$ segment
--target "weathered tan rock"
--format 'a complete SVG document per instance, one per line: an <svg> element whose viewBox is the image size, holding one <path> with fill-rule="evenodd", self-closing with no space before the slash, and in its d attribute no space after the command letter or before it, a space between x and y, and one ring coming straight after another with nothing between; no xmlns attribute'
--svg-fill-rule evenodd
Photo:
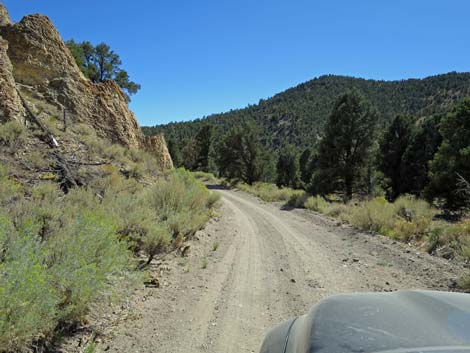
<svg viewBox="0 0 470 353"><path fill-rule="evenodd" d="M142 147L144 138L133 113L129 110L126 98L118 85L113 82L94 84L84 77L59 34L49 19L41 15L33 15L25 17L18 23L5 26L0 28L0 33L9 43L8 55L13 65L13 75L24 97L35 106L40 105L40 110L55 116L66 107L71 124L79 122L90 126L95 129L98 135L112 141L129 147L138 148Z"/></svg>
<svg viewBox="0 0 470 353"><path fill-rule="evenodd" d="M25 111L16 89L12 71L14 70L7 54L8 42L1 37L0 38L0 122L4 122L12 120L16 120L24 123Z"/></svg>
<svg viewBox="0 0 470 353"><path fill-rule="evenodd" d="M5 6L1 3L0 4L0 26L3 26L11 23L10 17L8 12Z"/></svg>
<svg viewBox="0 0 470 353"><path fill-rule="evenodd" d="M154 135L156 136L146 137L145 142L147 151L155 156L159 162L163 169L170 169L174 168L172 159L167 147L165 139L163 135Z"/></svg>
<svg viewBox="0 0 470 353"><path fill-rule="evenodd" d="M94 129L99 136L131 148L143 148L155 155L161 163L162 169L172 168L173 164L163 136L145 138L134 115L128 107L126 96L115 82L111 81L95 85L83 75L55 27L47 17L37 14L24 17L19 23L11 23L7 10L0 3L0 121L14 118L19 119L24 116L24 108L16 89L17 88L29 105L49 116L59 116L66 109L69 122L69 126L78 123L87 125Z"/></svg>

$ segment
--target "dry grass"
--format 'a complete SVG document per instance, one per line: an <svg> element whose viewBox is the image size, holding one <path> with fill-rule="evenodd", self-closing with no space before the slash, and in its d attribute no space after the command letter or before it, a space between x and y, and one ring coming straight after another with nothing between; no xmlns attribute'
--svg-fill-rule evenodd
<svg viewBox="0 0 470 353"><path fill-rule="evenodd" d="M278 188L275 184L259 182L252 185L241 183L237 184L237 188L244 191L252 194L267 202L277 202L282 201L286 202L293 199L297 195L303 194L303 191L295 190L288 188Z"/></svg>

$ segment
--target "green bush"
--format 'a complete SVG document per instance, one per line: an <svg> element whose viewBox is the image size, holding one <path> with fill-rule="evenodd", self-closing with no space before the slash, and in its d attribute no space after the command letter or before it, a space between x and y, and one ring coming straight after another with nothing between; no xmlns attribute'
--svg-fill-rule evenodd
<svg viewBox="0 0 470 353"><path fill-rule="evenodd" d="M196 179L200 180L202 182L210 184L218 184L221 182L220 181L214 174L201 171L194 171L196 172L192 172L192 173Z"/></svg>
<svg viewBox="0 0 470 353"><path fill-rule="evenodd" d="M289 188L278 188L275 184L259 182L252 185L241 183L237 185L239 189L252 194L267 202L288 201L296 194L302 193L301 191L297 191Z"/></svg>
<svg viewBox="0 0 470 353"><path fill-rule="evenodd" d="M146 196L150 206L157 213L159 221L165 223L171 231L174 238L180 236L187 237L192 235L198 230L202 228L208 219L209 209L214 201L214 196L207 190L203 184L196 180L192 174L182 169L178 169L169 174L166 178L159 179L155 186L151 187Z"/></svg>
<svg viewBox="0 0 470 353"><path fill-rule="evenodd" d="M103 295L104 290L114 283L119 275L121 280L130 263L130 258L127 243L119 240L115 218L104 212L98 198L85 190L74 190L66 196L60 193L56 185L45 183L26 189L14 187L18 197L12 202L3 205L0 217L0 343L1 351L25 351L33 341L46 341L52 337L58 325L65 322L73 322L81 319L87 312L89 306ZM0 190L6 190L14 184L4 175L0 180Z"/></svg>
<svg viewBox="0 0 470 353"><path fill-rule="evenodd" d="M348 220L348 215L349 211L348 206L344 204L339 202L335 202L333 203L329 203L327 208L325 212L326 215L334 218L338 218L344 221Z"/></svg>
<svg viewBox="0 0 470 353"><path fill-rule="evenodd" d="M470 219L465 219L457 223L446 227L445 227L442 233L441 241L449 246L454 252L458 256L465 260L470 261Z"/></svg>
<svg viewBox="0 0 470 353"><path fill-rule="evenodd" d="M154 223L148 230L147 234L142 239L142 250L146 253L148 257L147 264L150 264L155 255L161 252L167 247L171 244L172 238L169 230L167 226Z"/></svg>
<svg viewBox="0 0 470 353"><path fill-rule="evenodd" d="M329 205L327 201L322 197L317 195L318 196L312 196L307 199L304 204L304 207L310 210L317 212L326 214L329 208Z"/></svg>
<svg viewBox="0 0 470 353"><path fill-rule="evenodd" d="M208 197L207 202L207 207L209 208L213 208L217 203L220 199L221 198L220 194L213 192L211 192Z"/></svg>
<svg viewBox="0 0 470 353"><path fill-rule="evenodd" d="M293 190L293 191L288 201L287 200L287 205L294 207L300 208L304 208L306 200L309 198L309 194L301 190Z"/></svg>
<svg viewBox="0 0 470 353"><path fill-rule="evenodd" d="M106 165L101 168L102 178L98 178L87 188L77 188L64 195L55 183L45 183L25 187L11 180L5 167L0 170L0 351L27 351L33 342L46 342L54 338L60 328L83 320L92 305L111 293L114 285L126 283L134 276L132 272L135 268L132 252L146 254L148 264L156 255L202 228L208 220L210 210L220 197L210 192L189 173L183 170L176 170L159 179L151 186L144 186L132 178L124 178L117 167Z"/></svg>
<svg viewBox="0 0 470 353"><path fill-rule="evenodd" d="M383 198L375 198L371 200L358 203L357 205L349 204L350 209L349 216L349 220L351 224L360 229L377 232L384 234L387 234L393 228L394 224L395 211L393 205L389 203Z"/></svg>
<svg viewBox="0 0 470 353"><path fill-rule="evenodd" d="M418 221L416 220L424 219L430 222L433 218L437 212L437 211L428 204L425 200L419 199L413 196L408 195L399 197L394 203L395 211L399 217L403 218L411 222Z"/></svg>
<svg viewBox="0 0 470 353"><path fill-rule="evenodd" d="M79 320L86 314L90 304L98 299L113 277L120 277L129 266L130 260L126 242L119 242L114 220L99 210L91 210L76 216L73 222L47 244L47 261L60 297L61 319L65 321L74 321Z"/></svg>
<svg viewBox="0 0 470 353"><path fill-rule="evenodd" d="M44 255L40 243L36 240L24 235L19 235L11 240L3 260L0 266L0 346L2 351L26 350L32 341L46 338L50 336L56 327L59 316L59 309L58 305L60 298L53 284L53 278L44 263Z"/></svg>
<svg viewBox="0 0 470 353"><path fill-rule="evenodd" d="M9 147L12 152L13 152L17 149L22 146L26 143L27 135L27 130L25 126L15 120L13 120L0 125L0 144Z"/></svg>

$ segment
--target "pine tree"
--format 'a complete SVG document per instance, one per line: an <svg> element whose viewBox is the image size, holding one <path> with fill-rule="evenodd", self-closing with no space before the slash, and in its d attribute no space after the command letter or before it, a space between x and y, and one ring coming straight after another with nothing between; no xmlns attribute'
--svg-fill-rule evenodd
<svg viewBox="0 0 470 353"><path fill-rule="evenodd" d="M195 140L197 144L197 150L198 154L196 164L196 169L208 172L209 164L209 154L212 142L213 134L213 127L208 124L204 124L195 136Z"/></svg>
<svg viewBox="0 0 470 353"><path fill-rule="evenodd" d="M281 151L278 158L277 165L277 181L276 183L278 187L285 186L293 188L298 188L300 184L299 163L299 157L298 152L294 146L290 144L286 144Z"/></svg>
<svg viewBox="0 0 470 353"><path fill-rule="evenodd" d="M415 130L413 117L400 115L394 119L392 123L385 132L381 140L379 150L379 158L378 169L383 173L386 178L386 187L388 198L393 201L400 195L406 192L410 189L405 174L403 158L413 139Z"/></svg>
<svg viewBox="0 0 470 353"><path fill-rule="evenodd" d="M167 142L168 149L174 165L176 167L181 167L182 165L182 158L181 151L179 147L179 146L174 139L175 138L169 138L168 137Z"/></svg>
<svg viewBox="0 0 470 353"><path fill-rule="evenodd" d="M467 198L459 190L459 184L461 179L470 180L470 99L466 99L455 107L453 111L445 116L441 122L440 130L443 140L430 166L430 183L427 188L426 194L430 200L443 200L443 206L452 211L458 211L467 207Z"/></svg>
<svg viewBox="0 0 470 353"><path fill-rule="evenodd" d="M302 182L304 187L309 184L312 175L311 164L311 160L312 152L310 148L306 148L302 153L299 158L299 160L300 178Z"/></svg>
<svg viewBox="0 0 470 353"><path fill-rule="evenodd" d="M220 175L230 178L238 178L249 184L251 184L257 181L265 180L267 174L269 170L269 156L266 150L260 141L260 130L254 121L249 121L240 126L235 126L229 130L227 134L223 136L216 149L216 162L218 166Z"/></svg>
<svg viewBox="0 0 470 353"><path fill-rule="evenodd" d="M129 101L129 96L136 93L142 86L130 80L128 73L121 68L122 62L118 54L113 51L108 44L103 43L93 46L90 42L86 41L77 44L73 39L65 42L75 60L78 66L85 76L95 83L113 80L124 90Z"/></svg>
<svg viewBox="0 0 470 353"><path fill-rule="evenodd" d="M414 137L403 156L402 165L402 175L406 185L402 192L420 196L423 192L429 183L429 165L442 142L442 137L439 131L439 127L442 116L437 115L426 118L418 124Z"/></svg>
<svg viewBox="0 0 470 353"><path fill-rule="evenodd" d="M342 192L346 200L350 200L370 158L370 149L373 143L378 119L378 114L364 98L356 92L349 92L340 97L335 104L334 108L325 125L323 137L319 145L318 169L315 174L313 187L315 191L321 194L326 194L334 192Z"/></svg>

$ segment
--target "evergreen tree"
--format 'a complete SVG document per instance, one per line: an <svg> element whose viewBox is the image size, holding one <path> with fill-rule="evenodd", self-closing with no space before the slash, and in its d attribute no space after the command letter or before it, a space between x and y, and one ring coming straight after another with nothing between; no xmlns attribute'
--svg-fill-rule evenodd
<svg viewBox="0 0 470 353"><path fill-rule="evenodd" d="M417 130L413 139L403 156L402 166L403 174L403 179L406 184L406 188L402 191L404 192L420 196L429 183L429 165L442 142L442 137L439 131L439 127L442 116L436 115L425 119L417 126Z"/></svg>
<svg viewBox="0 0 470 353"><path fill-rule="evenodd" d="M198 155L196 165L196 169L208 172L209 162L209 154L212 142L213 134L213 129L211 125L206 124L201 127L195 138L197 145L197 149Z"/></svg>
<svg viewBox="0 0 470 353"><path fill-rule="evenodd" d="M453 211L461 210L467 206L467 198L459 190L459 185L461 178L470 180L470 99L466 99L455 107L453 111L445 116L441 122L440 130L443 140L430 166L430 183L427 188L426 194L430 200L436 199L442 200L446 208Z"/></svg>
<svg viewBox="0 0 470 353"><path fill-rule="evenodd" d="M309 184L312 175L311 164L311 160L312 152L310 148L306 148L302 153L299 158L299 160L300 178L304 186Z"/></svg>
<svg viewBox="0 0 470 353"><path fill-rule="evenodd" d="M405 175L403 160L405 153L412 142L415 129L414 126L414 117L400 115L395 118L390 126L385 132L380 143L379 152L379 159L378 168L383 173L386 178L386 190L389 199L393 201L400 195L410 190L407 179Z"/></svg>
<svg viewBox="0 0 470 353"><path fill-rule="evenodd" d="M257 181L265 180L269 167L269 156L266 150L260 141L260 130L254 121L249 121L240 126L234 126L227 134L223 136L217 147L217 163L220 175L232 178L238 178L249 184L251 184Z"/></svg>
<svg viewBox="0 0 470 353"><path fill-rule="evenodd" d="M129 96L136 93L141 88L140 85L130 80L128 73L121 68L122 62L118 54L113 51L107 44L103 43L93 46L90 42L86 41L77 44L73 39L65 42L80 69L86 77L95 83L113 80L125 91L128 100L130 100Z"/></svg>
<svg viewBox="0 0 470 353"><path fill-rule="evenodd" d="M325 126L323 137L319 145L318 169L315 173L313 186L315 191L321 194L326 194L339 191L343 193L347 201L351 199L355 188L364 172L370 157L370 149L373 143L378 119L378 114L362 96L355 92L345 94L338 99L330 116Z"/></svg>
<svg viewBox="0 0 470 353"><path fill-rule="evenodd" d="M297 188L300 184L299 163L299 157L298 152L294 146L290 144L286 144L279 154L277 165L277 181L276 183L278 187L285 186L293 188Z"/></svg>
<svg viewBox="0 0 470 353"><path fill-rule="evenodd" d="M199 156L199 146L196 140L194 139L190 139L185 145L182 150L182 157L183 155L182 163L184 167L188 170L196 170L197 165Z"/></svg>
<svg viewBox="0 0 470 353"><path fill-rule="evenodd" d="M173 138L168 138L167 143L168 149L174 165L176 167L181 167L182 165L182 157L181 152L179 146L175 141Z"/></svg>

